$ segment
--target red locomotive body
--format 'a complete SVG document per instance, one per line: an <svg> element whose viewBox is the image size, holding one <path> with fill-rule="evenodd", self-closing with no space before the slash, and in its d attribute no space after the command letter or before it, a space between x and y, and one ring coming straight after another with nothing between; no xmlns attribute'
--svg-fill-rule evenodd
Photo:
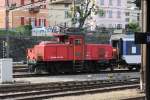
<svg viewBox="0 0 150 100"><path fill-rule="evenodd" d="M115 58L112 46L105 44L85 44L84 37L83 35L59 35L55 37L57 37L57 40L53 41L46 42L42 42L38 45L35 45L34 47L27 50L27 56L28 62L30 66L31 71L35 71L38 72L41 70L45 70L51 72L49 73L60 72L66 72L87 71L85 72L94 71L98 71L103 68L108 68L109 66L112 70L112 63L111 63Z"/></svg>
<svg viewBox="0 0 150 100"><path fill-rule="evenodd" d="M113 59L113 49L111 45L105 44L86 44L86 58L84 59L89 60L109 60Z"/></svg>

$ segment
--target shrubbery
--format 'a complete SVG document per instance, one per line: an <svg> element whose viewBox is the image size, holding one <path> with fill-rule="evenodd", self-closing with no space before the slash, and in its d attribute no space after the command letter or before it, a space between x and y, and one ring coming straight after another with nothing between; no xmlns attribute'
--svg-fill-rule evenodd
<svg viewBox="0 0 150 100"><path fill-rule="evenodd" d="M31 36L32 31L30 30L32 30L32 26L30 25L22 25L24 26L20 26L14 29L5 30L3 29L0 30L0 35L7 35L5 34L14 35L18 35L27 36Z"/></svg>

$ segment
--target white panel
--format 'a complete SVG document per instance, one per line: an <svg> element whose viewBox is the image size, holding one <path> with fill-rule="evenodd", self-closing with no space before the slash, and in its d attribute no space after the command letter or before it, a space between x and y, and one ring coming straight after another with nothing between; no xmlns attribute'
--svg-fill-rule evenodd
<svg viewBox="0 0 150 100"><path fill-rule="evenodd" d="M141 55L123 55L123 59L127 62L125 63L132 64L140 64L141 62Z"/></svg>
<svg viewBox="0 0 150 100"><path fill-rule="evenodd" d="M136 52L136 47L132 47L132 54L135 54Z"/></svg>
<svg viewBox="0 0 150 100"><path fill-rule="evenodd" d="M12 73L12 59L0 59L0 83L8 83L12 82L13 78L12 77L13 73L12 75L13 71Z"/></svg>

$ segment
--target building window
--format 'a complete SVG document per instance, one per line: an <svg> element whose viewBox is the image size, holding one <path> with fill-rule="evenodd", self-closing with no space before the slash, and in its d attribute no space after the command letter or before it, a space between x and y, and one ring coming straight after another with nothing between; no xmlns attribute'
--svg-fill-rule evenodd
<svg viewBox="0 0 150 100"><path fill-rule="evenodd" d="M46 27L46 19L44 19L44 27Z"/></svg>
<svg viewBox="0 0 150 100"><path fill-rule="evenodd" d="M113 6L111 5L113 5L112 0L109 0L109 5Z"/></svg>
<svg viewBox="0 0 150 100"><path fill-rule="evenodd" d="M69 12L67 11L63 12L65 13L65 18L69 18Z"/></svg>
<svg viewBox="0 0 150 100"><path fill-rule="evenodd" d="M41 6L41 9L46 9L47 7L48 6L45 5Z"/></svg>
<svg viewBox="0 0 150 100"><path fill-rule="evenodd" d="M35 26L37 26L37 19L35 17Z"/></svg>
<svg viewBox="0 0 150 100"><path fill-rule="evenodd" d="M122 24L117 24L117 29L122 29Z"/></svg>
<svg viewBox="0 0 150 100"><path fill-rule="evenodd" d="M113 14L112 10L109 10L108 13L109 18L112 18L112 14Z"/></svg>
<svg viewBox="0 0 150 100"><path fill-rule="evenodd" d="M44 19L41 19L41 27L44 27Z"/></svg>
<svg viewBox="0 0 150 100"><path fill-rule="evenodd" d="M41 28L41 19L39 19L39 25Z"/></svg>
<svg viewBox="0 0 150 100"><path fill-rule="evenodd" d="M134 2L131 1L127 1L127 4L132 4Z"/></svg>
<svg viewBox="0 0 150 100"><path fill-rule="evenodd" d="M121 6L121 0L117 0L117 6Z"/></svg>
<svg viewBox="0 0 150 100"><path fill-rule="evenodd" d="M126 18L126 22L129 22L129 18Z"/></svg>
<svg viewBox="0 0 150 100"><path fill-rule="evenodd" d="M121 11L117 11L117 18L121 18Z"/></svg>
<svg viewBox="0 0 150 100"><path fill-rule="evenodd" d="M23 25L25 24L24 21L25 23L24 19L25 21L24 17L21 17L21 25Z"/></svg>
<svg viewBox="0 0 150 100"><path fill-rule="evenodd" d="M98 13L99 17L104 18L106 15L106 11L101 9L99 11L99 15Z"/></svg>
<svg viewBox="0 0 150 100"><path fill-rule="evenodd" d="M42 27L46 27L46 19L39 19L39 26Z"/></svg>
<svg viewBox="0 0 150 100"><path fill-rule="evenodd" d="M128 12L126 12L126 16L130 16L130 13Z"/></svg>
<svg viewBox="0 0 150 100"><path fill-rule="evenodd" d="M34 3L34 0L31 0L31 3Z"/></svg>
<svg viewBox="0 0 150 100"><path fill-rule="evenodd" d="M35 19L32 18L31 20L31 24L32 28L35 28Z"/></svg>
<svg viewBox="0 0 150 100"><path fill-rule="evenodd" d="M69 6L69 4L64 4L65 8L68 8Z"/></svg>
<svg viewBox="0 0 150 100"><path fill-rule="evenodd" d="M24 0L21 0L20 3L22 5L24 5Z"/></svg>
<svg viewBox="0 0 150 100"><path fill-rule="evenodd" d="M104 0L100 0L100 5L104 5Z"/></svg>
<svg viewBox="0 0 150 100"><path fill-rule="evenodd" d="M140 16L137 16L137 21L140 21Z"/></svg>

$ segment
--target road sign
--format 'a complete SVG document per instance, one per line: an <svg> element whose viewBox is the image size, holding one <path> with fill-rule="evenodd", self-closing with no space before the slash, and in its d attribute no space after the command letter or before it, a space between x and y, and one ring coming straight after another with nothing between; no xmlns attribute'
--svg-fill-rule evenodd
<svg viewBox="0 0 150 100"><path fill-rule="evenodd" d="M142 32L135 32L135 43L138 44L150 44L150 32L144 32L146 33Z"/></svg>

